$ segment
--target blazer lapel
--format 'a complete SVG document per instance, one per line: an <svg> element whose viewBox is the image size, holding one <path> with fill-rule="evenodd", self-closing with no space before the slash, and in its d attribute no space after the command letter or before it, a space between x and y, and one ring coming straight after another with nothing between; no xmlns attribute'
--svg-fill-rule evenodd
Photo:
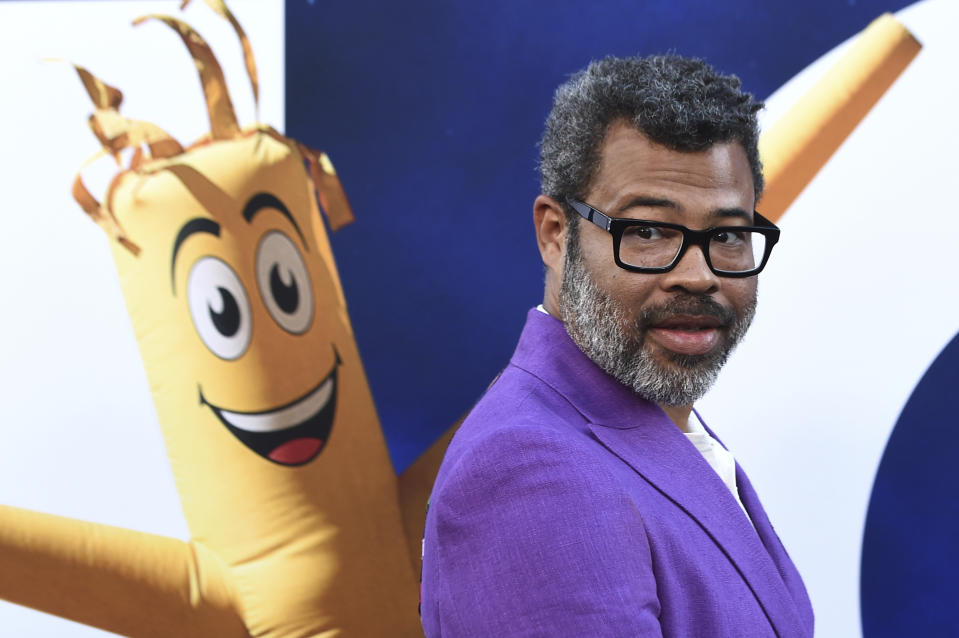
<svg viewBox="0 0 959 638"><path fill-rule="evenodd" d="M619 428L590 423L590 429L603 445L625 462L696 521L716 543L737 569L753 592L778 635L784 637L791 635L790 628L801 626L795 603L774 562L757 532L765 535L768 522L757 502L750 499L752 507L746 505L757 524L757 530L753 527L722 481L695 448L664 414L632 428Z"/></svg>
<svg viewBox="0 0 959 638"><path fill-rule="evenodd" d="M749 514L752 523L769 555L775 564L795 604L797 611L805 622L809 635L813 633L814 618L811 604L800 574L790 558L762 506L758 496L742 467L736 462L736 482L741 501ZM702 420L701 415L695 413L711 436L725 447L721 440Z"/></svg>

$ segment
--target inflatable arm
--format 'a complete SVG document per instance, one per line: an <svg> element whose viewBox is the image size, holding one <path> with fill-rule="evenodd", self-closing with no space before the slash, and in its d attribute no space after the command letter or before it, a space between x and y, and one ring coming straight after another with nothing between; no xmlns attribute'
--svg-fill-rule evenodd
<svg viewBox="0 0 959 638"><path fill-rule="evenodd" d="M867 27L831 69L785 114L767 131L762 133L759 149L766 179L766 190L758 206L766 217L774 221L780 218L919 52L921 45L909 31L890 14L883 14Z"/></svg>
<svg viewBox="0 0 959 638"><path fill-rule="evenodd" d="M212 552L200 545L154 535L13 508L0 505L0 541L3 568L0 572L0 590L9 601L123 635L161 638L171 636L203 638L211 636L244 637L249 635L238 612L237 601L223 564Z"/></svg>

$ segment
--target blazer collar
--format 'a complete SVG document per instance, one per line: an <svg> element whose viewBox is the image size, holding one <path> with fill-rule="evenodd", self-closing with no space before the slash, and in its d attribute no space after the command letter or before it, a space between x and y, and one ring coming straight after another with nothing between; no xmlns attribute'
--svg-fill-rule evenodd
<svg viewBox="0 0 959 638"><path fill-rule="evenodd" d="M638 398L634 393L602 370L579 349L568 335L561 321L533 308L528 314L526 324L510 363L536 376L563 396L590 422L616 428L628 427L637 420L665 421L676 430L669 419L656 405Z"/></svg>
<svg viewBox="0 0 959 638"><path fill-rule="evenodd" d="M744 503L756 527L751 524L723 482L696 449L658 406L641 398L603 371L581 352L568 335L562 322L535 309L528 314L527 322L511 363L538 377L570 402L589 422L587 427L602 444L695 520L717 544L739 571L753 592L779 636L790 636L790 628L801 627L795 602L780 573L781 561L785 556L751 487L741 471L737 472L738 485L746 486Z"/></svg>

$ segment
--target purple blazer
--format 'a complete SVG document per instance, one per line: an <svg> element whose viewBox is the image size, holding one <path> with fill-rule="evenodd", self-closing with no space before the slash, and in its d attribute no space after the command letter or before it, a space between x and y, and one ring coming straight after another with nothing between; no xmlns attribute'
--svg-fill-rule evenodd
<svg viewBox="0 0 959 638"><path fill-rule="evenodd" d="M426 521L422 581L422 619L427 638L481 638L522 636L631 637L660 636L713 638L812 637L813 611L802 580L774 531L745 473L736 467L740 497L756 527L752 526L723 482L684 435L656 405L641 399L592 363L570 340L561 322L533 309L509 365L472 411L452 441L435 482Z"/></svg>

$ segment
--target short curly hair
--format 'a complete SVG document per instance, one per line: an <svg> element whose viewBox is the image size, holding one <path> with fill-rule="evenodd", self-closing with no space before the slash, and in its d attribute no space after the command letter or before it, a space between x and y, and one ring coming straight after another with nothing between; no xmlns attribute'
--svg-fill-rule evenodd
<svg viewBox="0 0 959 638"><path fill-rule="evenodd" d="M752 173L756 200L761 195L764 183L758 149L758 124L756 114L764 105L740 90L741 82L736 76L720 74L703 60L675 55L657 55L648 57L608 58L593 62L585 69L575 74L557 89L540 146L541 191L563 205L569 218L575 222L576 216L566 204L566 197L583 199L600 164L600 149L610 125L624 119L652 141L678 151L702 151L715 144L736 140L744 147Z"/></svg>

